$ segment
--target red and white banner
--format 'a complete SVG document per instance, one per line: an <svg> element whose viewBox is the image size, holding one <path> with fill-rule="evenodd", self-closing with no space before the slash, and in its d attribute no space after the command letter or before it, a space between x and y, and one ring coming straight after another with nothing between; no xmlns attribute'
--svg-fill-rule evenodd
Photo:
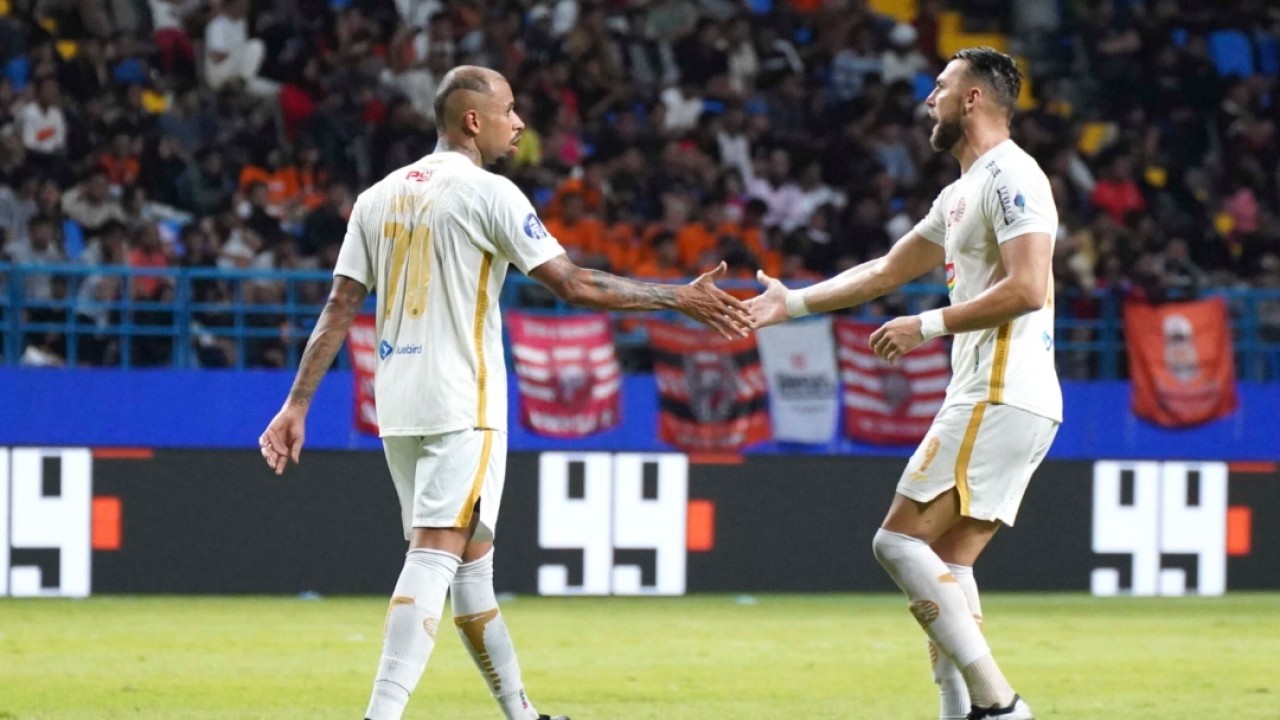
<svg viewBox="0 0 1280 720"><path fill-rule="evenodd" d="M835 325L841 374L846 435L854 440L881 445L914 444L923 439L942 404L951 375L949 354L941 338L926 342L901 359L895 366L878 359L869 346L869 338L880 324L839 319Z"/></svg>
<svg viewBox="0 0 1280 720"><path fill-rule="evenodd" d="M711 330L651 319L647 325L654 362L654 372L660 394L659 439L687 451L733 451L771 437L768 409L768 388L754 336L725 340Z"/></svg>
<svg viewBox="0 0 1280 720"><path fill-rule="evenodd" d="M506 315L520 398L520 422L536 434L559 438L578 438L613 427L619 422L621 371L615 354L609 317L601 313L566 316L548 316L511 312Z"/></svg>
<svg viewBox="0 0 1280 720"><path fill-rule="evenodd" d="M1164 304L1157 306L1134 302L1127 303L1124 309L1125 329L1133 391L1133 409L1136 415L1166 427L1184 427L1220 418L1232 413L1238 405L1229 316L1225 300L1214 298L1200 301Z"/></svg>
<svg viewBox="0 0 1280 720"><path fill-rule="evenodd" d="M347 344L354 383L354 426L358 432L375 436L379 435L379 431L375 401L375 375L377 363L377 343L376 320L373 315L361 315L356 317L348 331Z"/></svg>

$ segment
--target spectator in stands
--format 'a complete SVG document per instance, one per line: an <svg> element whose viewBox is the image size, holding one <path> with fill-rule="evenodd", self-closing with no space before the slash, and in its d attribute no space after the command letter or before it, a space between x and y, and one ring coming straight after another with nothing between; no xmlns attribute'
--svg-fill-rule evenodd
<svg viewBox="0 0 1280 720"><path fill-rule="evenodd" d="M262 40L250 37L247 18L248 0L225 0L222 8L208 24L205 30L205 78L210 87L216 91L234 83L241 83L248 92L265 97L273 97L279 92L279 85L260 76L261 67L265 58L266 48Z"/></svg>
<svg viewBox="0 0 1280 720"><path fill-rule="evenodd" d="M44 265L62 263L67 259L57 241L57 228L54 220L48 217L38 216L29 221L26 242L12 241L6 244L9 260L17 265ZM25 275L23 294L27 300L47 301L53 297L53 276L42 273Z"/></svg>
<svg viewBox="0 0 1280 720"><path fill-rule="evenodd" d="M233 184L224 169L222 154L216 149L206 148L197 155L197 162L189 166L177 180L177 198L181 208L199 215L208 215L225 207L231 198Z"/></svg>
<svg viewBox="0 0 1280 720"><path fill-rule="evenodd" d="M635 277L651 280L673 279L685 277L688 273L684 269L679 260L679 254L675 234L668 230L663 229L658 231L653 237L651 241L654 251L651 257L633 269L632 273Z"/></svg>
<svg viewBox="0 0 1280 720"><path fill-rule="evenodd" d="M18 115L23 141L30 163L46 172L57 172L61 170L67 143L67 123L62 108L61 92L56 78L48 75L37 82L35 99L25 104Z"/></svg>
<svg viewBox="0 0 1280 720"><path fill-rule="evenodd" d="M11 180L12 186L0 186L0 230L11 243L26 243L28 224L39 211L36 199L40 179L34 174L23 169L15 173Z"/></svg>
<svg viewBox="0 0 1280 720"><path fill-rule="evenodd" d="M750 195L765 202L769 210L764 220L764 225L781 227L789 231L802 224L799 218L797 209L801 203L803 192L791 178L791 155L786 149L778 148L770 153L767 159L759 161L759 166L747 184L747 190Z"/></svg>
<svg viewBox="0 0 1280 720"><path fill-rule="evenodd" d="M127 219L122 206L111 194L111 187L107 172L100 166L92 169L86 179L65 195L62 200L62 209L66 216L77 223L89 234L95 233L110 220L122 222Z"/></svg>
<svg viewBox="0 0 1280 720"><path fill-rule="evenodd" d="M1090 200L1094 207L1109 214L1114 221L1121 223L1129 212L1144 212L1147 204L1133 175L1133 164L1129 155L1119 154L1108 165L1106 174L1097 183Z"/></svg>
<svg viewBox="0 0 1280 720"><path fill-rule="evenodd" d="M558 240L575 264L603 269L608 267L608 260L605 254L605 229L600 220L586 212L583 193L580 189L565 193L562 198L560 218L546 218L545 224L549 233Z"/></svg>
<svg viewBox="0 0 1280 720"><path fill-rule="evenodd" d="M881 55L881 73L883 81L889 85L900 81L914 83L917 74L927 72L929 68L929 62L916 46L918 34L914 27L906 23L899 23L893 27L888 36L888 46Z"/></svg>
<svg viewBox="0 0 1280 720"><path fill-rule="evenodd" d="M134 270L164 270L172 264L173 259L166 251L156 226L152 224L143 226L134 233L132 246L128 250L128 265ZM161 288L172 288L172 280L162 274L139 274L133 278L130 295L133 299L154 301L159 299Z"/></svg>

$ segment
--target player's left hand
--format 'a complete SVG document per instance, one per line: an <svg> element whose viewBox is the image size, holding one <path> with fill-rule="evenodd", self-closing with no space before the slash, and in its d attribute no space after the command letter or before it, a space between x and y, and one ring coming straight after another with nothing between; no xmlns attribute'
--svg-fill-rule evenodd
<svg viewBox="0 0 1280 720"><path fill-rule="evenodd" d="M277 413L259 439L260 451L267 465L279 476L283 473L290 459L297 465L300 461L300 455L305 437L306 409L287 405Z"/></svg>
<svg viewBox="0 0 1280 720"><path fill-rule="evenodd" d="M894 363L904 355L923 343L922 322L918 316L906 316L894 319L884 324L870 336L869 343L875 354L888 363Z"/></svg>

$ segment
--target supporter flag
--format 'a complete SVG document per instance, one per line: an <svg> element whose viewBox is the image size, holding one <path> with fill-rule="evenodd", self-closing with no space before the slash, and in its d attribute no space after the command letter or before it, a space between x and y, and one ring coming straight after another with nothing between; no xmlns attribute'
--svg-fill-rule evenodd
<svg viewBox="0 0 1280 720"><path fill-rule="evenodd" d="M1135 415L1167 427L1184 427L1223 417L1237 408L1234 363L1227 306L1222 297L1199 301L1153 305L1137 302L1128 302L1124 308L1125 330L1133 390L1132 404Z"/></svg>
<svg viewBox="0 0 1280 720"><path fill-rule="evenodd" d="M770 429L767 405L767 386L754 336L725 340L710 330L650 319L647 325L654 362L654 373L660 394L659 439L687 451L702 452L731 451L770 438Z"/></svg>
<svg viewBox="0 0 1280 720"><path fill-rule="evenodd" d="M379 434L375 401L375 376L377 361L375 349L377 345L376 321L373 315L359 315L349 328L347 342L354 383L354 426L358 432L375 436Z"/></svg>
<svg viewBox="0 0 1280 720"><path fill-rule="evenodd" d="M835 324L841 372L846 435L855 440L879 445L913 444L923 439L943 402L950 377L950 365L948 352L942 340L936 339L924 343L892 366L877 357L869 346L869 338L880 324L841 319Z"/></svg>
<svg viewBox="0 0 1280 720"><path fill-rule="evenodd" d="M838 380L830 316L821 316L816 319L783 324L762 329L757 334L762 365L768 382L770 415L775 439L803 443L826 443L833 439L836 432L838 408Z"/></svg>
<svg viewBox="0 0 1280 720"><path fill-rule="evenodd" d="M615 354L609 318L601 313L561 316L536 315L514 312L507 314L507 325L510 336L520 399L520 422L536 434L560 438L579 438L614 426L619 422L620 370Z"/></svg>

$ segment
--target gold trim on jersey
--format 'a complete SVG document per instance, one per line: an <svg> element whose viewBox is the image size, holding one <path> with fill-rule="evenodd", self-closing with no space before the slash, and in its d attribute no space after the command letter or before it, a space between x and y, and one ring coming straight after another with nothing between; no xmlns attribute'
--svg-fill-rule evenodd
<svg viewBox="0 0 1280 720"><path fill-rule="evenodd" d="M968 516L970 512L970 491L968 477L968 469L980 426L988 403L980 402L975 405L957 456L955 468L955 485L959 499L961 515Z"/></svg>
<svg viewBox="0 0 1280 720"><path fill-rule="evenodd" d="M474 477L472 486L467 498L454 523L454 528L465 528L470 526L476 502L479 498L485 477L488 469L494 434L494 430L482 429L484 436L483 444L476 473Z"/></svg>
<svg viewBox="0 0 1280 720"><path fill-rule="evenodd" d="M992 367L989 382L989 392L988 401L993 404L999 404L1003 402L1003 395L1005 387L1005 380L1012 330L1013 320L1002 325L998 328L992 362Z"/></svg>
<svg viewBox="0 0 1280 720"><path fill-rule="evenodd" d="M474 347L477 358L477 399L476 428L487 428L487 369L484 351L484 325L489 303L488 283L493 259L492 253L485 252L479 274L473 329L474 335Z"/></svg>

